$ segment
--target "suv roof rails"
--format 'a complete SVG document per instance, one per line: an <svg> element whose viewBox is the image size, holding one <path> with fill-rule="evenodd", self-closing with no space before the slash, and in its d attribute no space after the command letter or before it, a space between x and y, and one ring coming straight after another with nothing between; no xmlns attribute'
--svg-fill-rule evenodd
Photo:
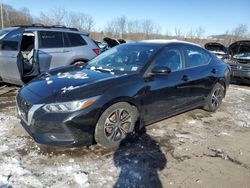
<svg viewBox="0 0 250 188"><path fill-rule="evenodd" d="M33 23L35 24L27 25L15 25L11 27L21 27L25 28L29 27L33 27L48 28L55 28L68 29L74 31L80 31L76 28L67 27L63 25L56 25L48 26L38 23Z"/></svg>

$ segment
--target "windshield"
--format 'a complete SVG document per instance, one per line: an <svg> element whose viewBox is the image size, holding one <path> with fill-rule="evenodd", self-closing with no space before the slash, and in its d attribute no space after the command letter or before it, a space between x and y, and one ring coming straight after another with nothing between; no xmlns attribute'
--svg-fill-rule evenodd
<svg viewBox="0 0 250 188"><path fill-rule="evenodd" d="M130 73L139 72L150 58L159 48L159 46L151 45L153 46L142 44L134 45L130 45L126 44L125 45L121 45L114 47L111 49L101 54L92 60L88 62L85 68L102 72L109 72L112 74L120 74L125 73L129 74Z"/></svg>
<svg viewBox="0 0 250 188"><path fill-rule="evenodd" d="M2 39L5 35L6 37L6 33L7 34L11 31L15 29L13 28L4 28L6 29L1 29L0 32L0 39Z"/></svg>
<svg viewBox="0 0 250 188"><path fill-rule="evenodd" d="M250 59L250 45L240 45L239 49L237 54L234 55L234 58L245 59Z"/></svg>

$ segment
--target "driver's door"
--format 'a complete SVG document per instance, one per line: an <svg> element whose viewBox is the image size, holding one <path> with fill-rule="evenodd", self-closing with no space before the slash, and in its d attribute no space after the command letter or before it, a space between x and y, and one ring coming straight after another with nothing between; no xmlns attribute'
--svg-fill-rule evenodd
<svg viewBox="0 0 250 188"><path fill-rule="evenodd" d="M23 33L25 31L21 28L16 30L15 30L6 35L0 42L0 77L1 75L3 81L6 82L17 84L22 84L22 82L21 78L22 72L21 59L20 47Z"/></svg>
<svg viewBox="0 0 250 188"><path fill-rule="evenodd" d="M151 123L153 122L174 114L179 110L183 108L187 102L186 99L186 93L188 92L188 88L186 87L186 83L183 79L185 75L185 67L184 56L181 49L177 45L175 46L167 47L161 51L159 55L152 63L151 67L160 66L171 68L171 72L166 75L154 75L145 79L145 82L147 90L145 93L145 96L143 100L143 106L144 116L143 118L146 123Z"/></svg>

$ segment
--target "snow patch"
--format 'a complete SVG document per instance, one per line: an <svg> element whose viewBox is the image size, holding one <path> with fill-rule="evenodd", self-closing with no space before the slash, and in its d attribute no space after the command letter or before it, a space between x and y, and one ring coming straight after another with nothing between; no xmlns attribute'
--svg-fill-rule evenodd
<svg viewBox="0 0 250 188"><path fill-rule="evenodd" d="M79 72L69 73L71 72L62 73L58 73L57 76L59 78L75 79L87 79L88 77L88 75L86 73L78 71Z"/></svg>
<svg viewBox="0 0 250 188"><path fill-rule="evenodd" d="M77 184L78 183L81 187L84 186L88 186L89 185L88 180L88 175L87 175L84 173L75 173L74 176L74 178Z"/></svg>
<svg viewBox="0 0 250 188"><path fill-rule="evenodd" d="M195 120L191 120L186 123L190 124L195 124L197 122Z"/></svg>
<svg viewBox="0 0 250 188"><path fill-rule="evenodd" d="M65 87L61 89L62 91L62 93L66 93L67 91L71 91L76 89L80 87L81 86L68 86L70 87Z"/></svg>

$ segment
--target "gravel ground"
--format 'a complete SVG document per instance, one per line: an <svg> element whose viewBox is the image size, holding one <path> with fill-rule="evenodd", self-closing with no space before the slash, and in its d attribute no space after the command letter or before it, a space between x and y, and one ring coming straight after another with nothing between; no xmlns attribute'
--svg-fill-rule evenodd
<svg viewBox="0 0 250 188"><path fill-rule="evenodd" d="M24 131L15 115L15 106L14 97L16 92L15 88L1 95L11 87L1 88L0 95L0 188L7 187L102 187L223 187L250 187L250 87L231 85L220 109L215 113L211 113L198 109L156 123L147 127L146 131L138 135L129 135L119 148L113 151L104 149L97 145L72 149L54 148L38 145Z"/></svg>

